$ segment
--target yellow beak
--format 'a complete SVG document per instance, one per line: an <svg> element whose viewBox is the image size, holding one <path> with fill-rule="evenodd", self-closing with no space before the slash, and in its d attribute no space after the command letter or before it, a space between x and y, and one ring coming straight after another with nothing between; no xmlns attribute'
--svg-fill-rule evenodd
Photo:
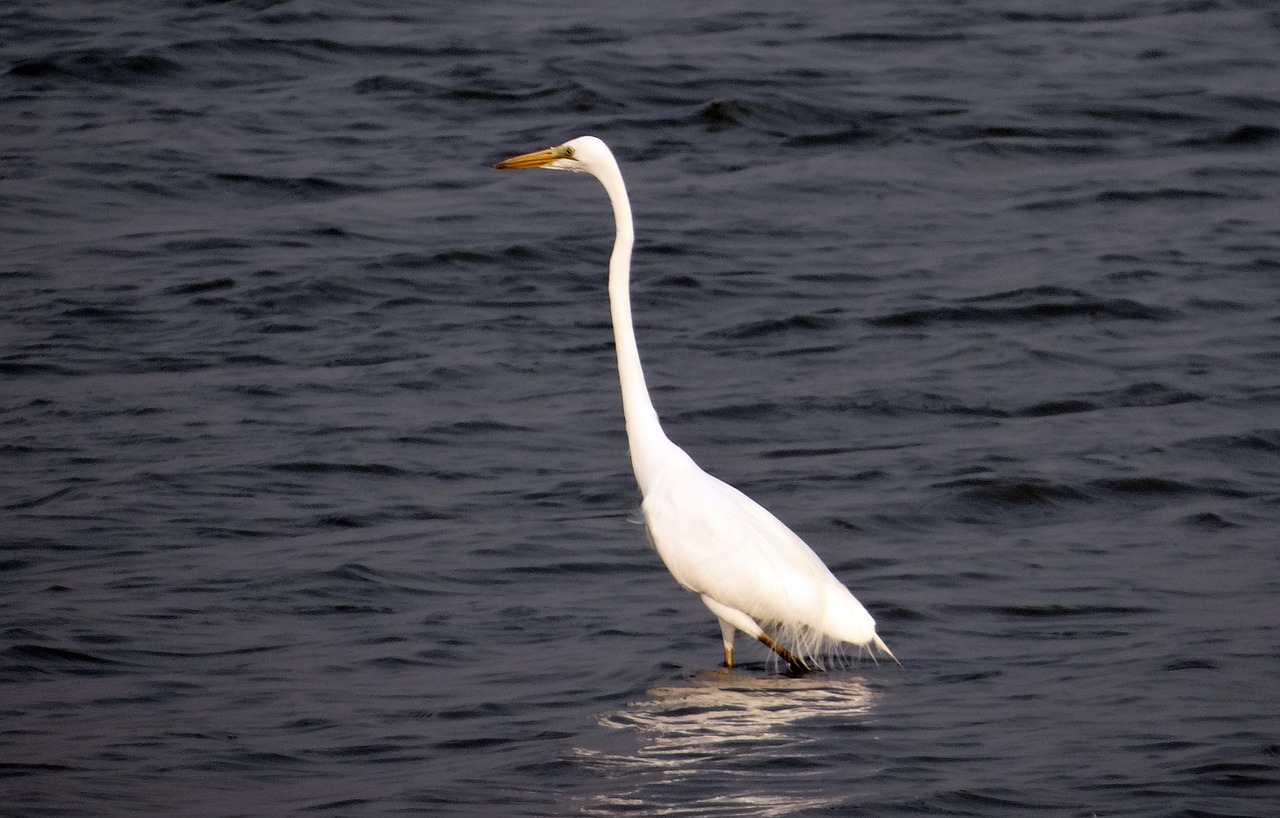
<svg viewBox="0 0 1280 818"><path fill-rule="evenodd" d="M498 169L523 169L544 167L567 155L565 149L561 147L555 147L509 158L498 163L494 167Z"/></svg>

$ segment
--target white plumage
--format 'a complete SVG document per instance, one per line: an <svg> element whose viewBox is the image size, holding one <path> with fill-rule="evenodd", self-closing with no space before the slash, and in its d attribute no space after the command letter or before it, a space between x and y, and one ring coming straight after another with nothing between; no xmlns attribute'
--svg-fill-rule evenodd
<svg viewBox="0 0 1280 818"><path fill-rule="evenodd" d="M738 490L705 472L665 435L649 397L635 339L629 295L630 262L634 236L630 205L620 170L609 148L596 137L584 136L554 148L514 157L496 165L500 170L539 167L590 173L602 183L612 204L617 230L609 267L609 290L624 413L633 468L643 497L642 509L652 543L676 581L699 596L720 621L726 666L733 666L733 636L737 629L757 639L782 656L794 673L820 666L826 640L850 643L864 649L877 649L893 659L893 655L876 633L874 619L806 544L772 514Z"/></svg>

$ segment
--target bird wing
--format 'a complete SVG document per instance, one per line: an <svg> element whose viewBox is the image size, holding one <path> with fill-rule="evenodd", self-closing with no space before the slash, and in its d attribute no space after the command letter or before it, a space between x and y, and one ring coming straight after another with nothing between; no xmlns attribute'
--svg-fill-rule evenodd
<svg viewBox="0 0 1280 818"><path fill-rule="evenodd" d="M745 613L762 623L821 626L826 597L824 586L837 581L810 547L772 514L738 490L701 470L690 460L660 476L651 486L642 505L652 541L676 581L685 587Z"/></svg>

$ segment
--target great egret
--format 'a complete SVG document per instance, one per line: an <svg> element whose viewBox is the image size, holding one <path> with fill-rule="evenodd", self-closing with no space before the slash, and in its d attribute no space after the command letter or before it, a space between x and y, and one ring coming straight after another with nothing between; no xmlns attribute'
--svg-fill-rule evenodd
<svg viewBox="0 0 1280 818"><path fill-rule="evenodd" d="M643 497L642 509L651 541L678 584L699 595L720 623L726 667L732 667L735 629L754 637L782 657L794 674L820 666L827 640L851 643L875 655L873 648L898 661L876 632L873 618L803 540L765 509L733 487L705 472L665 435L646 388L631 315L629 284L634 232L630 204L618 164L606 144L596 137L584 136L552 148L510 158L495 165L499 169L545 168L589 173L602 183L612 206L617 233L609 263L609 296L627 437L634 473Z"/></svg>

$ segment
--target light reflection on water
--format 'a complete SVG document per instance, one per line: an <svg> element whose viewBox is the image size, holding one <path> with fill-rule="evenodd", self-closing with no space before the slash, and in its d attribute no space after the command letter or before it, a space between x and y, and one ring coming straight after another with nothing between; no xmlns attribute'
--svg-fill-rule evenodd
<svg viewBox="0 0 1280 818"><path fill-rule="evenodd" d="M653 815L706 816L781 816L829 807L845 797L838 789L810 786L827 765L807 746L819 740L802 723L815 719L855 721L872 711L878 694L860 678L828 678L746 677L725 671L708 671L680 685L652 688L645 697L599 719L601 726L632 733L637 743L626 752L578 751L591 770L614 785L583 808L583 814L596 815L642 812Z"/></svg>

